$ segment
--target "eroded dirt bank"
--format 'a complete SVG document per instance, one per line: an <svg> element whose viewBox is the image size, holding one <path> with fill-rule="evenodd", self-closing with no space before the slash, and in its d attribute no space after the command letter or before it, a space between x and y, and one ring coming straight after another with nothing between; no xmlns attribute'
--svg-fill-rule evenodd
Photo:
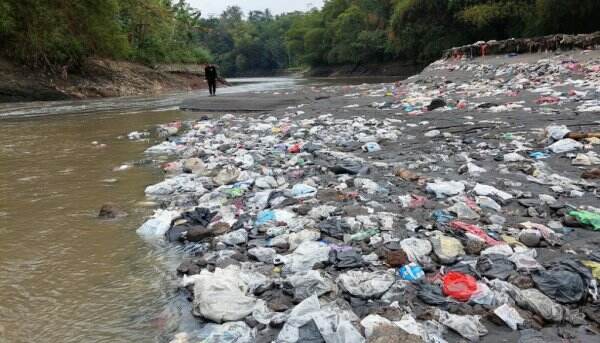
<svg viewBox="0 0 600 343"><path fill-rule="evenodd" d="M139 64L99 59L91 59L86 62L77 73L53 73L33 70L17 65L4 59L0 59L0 102L46 101L53 100L88 99L90 98L153 95L176 91L184 91L205 88L205 83L202 76L191 72L174 72L159 68L155 69Z"/></svg>

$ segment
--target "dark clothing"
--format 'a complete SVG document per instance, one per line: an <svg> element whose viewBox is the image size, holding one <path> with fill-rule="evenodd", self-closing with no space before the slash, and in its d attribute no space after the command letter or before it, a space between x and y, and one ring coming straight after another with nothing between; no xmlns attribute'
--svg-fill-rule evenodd
<svg viewBox="0 0 600 343"><path fill-rule="evenodd" d="M216 67L212 66L208 66L206 67L205 68L205 77L207 81L209 88L210 95L215 95L216 93L216 83L218 78L217 71Z"/></svg>
<svg viewBox="0 0 600 343"><path fill-rule="evenodd" d="M210 95L215 95L216 93L216 80L207 80L208 84Z"/></svg>

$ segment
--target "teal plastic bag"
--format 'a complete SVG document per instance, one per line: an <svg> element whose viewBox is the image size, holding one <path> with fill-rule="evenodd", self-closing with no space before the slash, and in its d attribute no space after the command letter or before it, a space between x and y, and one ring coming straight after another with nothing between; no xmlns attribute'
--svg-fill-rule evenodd
<svg viewBox="0 0 600 343"><path fill-rule="evenodd" d="M579 223L584 224L584 225L593 227L594 230L600 230L600 214L586 211L570 211L569 215L577 219Z"/></svg>

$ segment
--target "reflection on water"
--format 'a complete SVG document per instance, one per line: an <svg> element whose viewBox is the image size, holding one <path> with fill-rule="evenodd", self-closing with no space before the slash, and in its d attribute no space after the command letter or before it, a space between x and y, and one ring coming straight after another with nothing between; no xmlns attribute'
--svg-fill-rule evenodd
<svg viewBox="0 0 600 343"><path fill-rule="evenodd" d="M175 120L196 118L202 114L176 111L139 111L135 113L96 113L107 109L122 106L128 111L138 108L161 108L177 105L187 94L168 97L116 99L40 104L1 105L0 114L21 112L31 115L79 111L87 114L6 120L0 122L0 280L0 342L20 343L25 342L163 342L171 335L182 316L191 316L186 301L173 292L174 272L180 254L171 247L164 246L152 247L137 237L135 230L152 210L139 205L145 186L159 181L163 177L152 164L134 163L143 158L143 152L152 142L132 142L122 137L131 131L150 130L154 125ZM259 80L233 80L237 85L220 91L226 92L282 89L296 86L304 81L277 78ZM115 221L102 221L95 217L102 204L109 201L116 203L129 213L128 217ZM123 171L112 171L116 167L127 163L136 166ZM185 328L195 325L195 321L184 321ZM115 183L105 181L117 178Z"/></svg>

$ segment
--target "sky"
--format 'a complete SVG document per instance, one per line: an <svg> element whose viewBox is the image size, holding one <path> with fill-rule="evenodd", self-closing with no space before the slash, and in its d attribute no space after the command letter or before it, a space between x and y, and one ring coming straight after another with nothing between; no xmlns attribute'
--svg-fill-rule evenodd
<svg viewBox="0 0 600 343"><path fill-rule="evenodd" d="M203 17L207 17L210 15L218 15L229 6L233 6L235 5L241 7L244 13L246 13L251 10L264 10L265 8L269 8L273 14L278 14L300 10L304 11L313 7L321 7L323 3L323 0L188 0L188 2L193 7L201 10Z"/></svg>

